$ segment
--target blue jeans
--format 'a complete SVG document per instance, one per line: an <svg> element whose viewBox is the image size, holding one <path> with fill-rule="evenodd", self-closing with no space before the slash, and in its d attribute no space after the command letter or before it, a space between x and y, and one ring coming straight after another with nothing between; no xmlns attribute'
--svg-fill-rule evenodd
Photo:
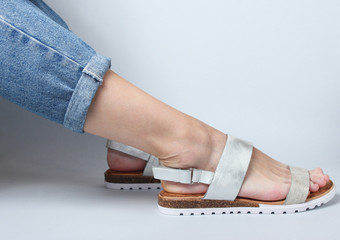
<svg viewBox="0 0 340 240"><path fill-rule="evenodd" d="M83 127L88 109L105 73L110 67L110 59L99 54L69 30L65 22L41 0L7 0L0 3L0 94L6 99L34 113L58 123L62 124L67 128L79 133L83 133Z"/></svg>

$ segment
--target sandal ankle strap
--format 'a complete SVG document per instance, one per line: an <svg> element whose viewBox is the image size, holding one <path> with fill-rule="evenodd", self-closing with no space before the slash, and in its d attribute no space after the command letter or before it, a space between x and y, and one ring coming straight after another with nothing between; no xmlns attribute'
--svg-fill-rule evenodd
<svg viewBox="0 0 340 240"><path fill-rule="evenodd" d="M152 168L155 180L156 179L182 183L187 184L202 183L209 184L211 183L214 176L214 172L207 171L194 168L186 169L182 169L170 168L163 166L157 166Z"/></svg>
<svg viewBox="0 0 340 240"><path fill-rule="evenodd" d="M107 140L107 142L106 147L129 155L147 161L147 163L145 167L143 172L143 176L153 176L152 169L153 166L155 166L159 165L159 159L156 157L143 151L133 147L117 142L111 140Z"/></svg>

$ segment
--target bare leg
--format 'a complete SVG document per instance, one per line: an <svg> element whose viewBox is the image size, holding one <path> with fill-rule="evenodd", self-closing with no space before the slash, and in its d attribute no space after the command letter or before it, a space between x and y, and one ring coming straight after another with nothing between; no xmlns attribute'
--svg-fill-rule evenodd
<svg viewBox="0 0 340 240"><path fill-rule="evenodd" d="M226 135L202 122L179 111L154 98L111 71L107 71L103 84L99 89L90 107L85 124L84 131L132 146L157 156L164 165L177 168L187 168L192 167L214 171L222 153L226 140ZM245 197L250 197L265 200L277 200L285 198L290 185L290 174L287 166L271 158L255 148L252 157L249 169L239 195ZM163 186L167 191L188 193L206 191L207 186L203 184L186 185L167 182L163 182ZM319 187L324 186L329 179L327 175L323 174L321 169L310 171L311 177L310 191L317 191ZM116 164L116 170L122 170L127 165L121 164Z"/></svg>

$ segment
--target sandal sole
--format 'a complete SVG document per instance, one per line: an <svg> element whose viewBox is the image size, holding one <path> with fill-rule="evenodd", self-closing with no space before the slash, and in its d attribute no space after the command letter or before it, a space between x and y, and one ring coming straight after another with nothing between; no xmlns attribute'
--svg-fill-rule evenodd
<svg viewBox="0 0 340 240"><path fill-rule="evenodd" d="M119 190L158 190L163 189L159 180L155 179L151 176L143 176L143 172L141 171L127 172L122 172L114 171L109 169L104 173L105 181L105 187L110 189Z"/></svg>
<svg viewBox="0 0 340 240"><path fill-rule="evenodd" d="M210 215L233 214L286 214L302 212L310 210L320 206L330 201L336 195L336 189L334 184L331 182L329 184L319 190L318 192L310 194L306 202L300 204L282 205L284 201L269 202L238 198L234 201L214 200L206 200L198 199L198 195L194 195L183 198L183 194L176 198L174 194L170 194L163 191L159 194L159 211L164 214L177 216ZM200 206L205 205L204 202L208 205L212 205L215 203L220 204L229 205L232 207L199 207L195 208L195 206ZM179 206L185 202L182 201L192 202L185 205L192 205L186 208L182 208ZM175 206L175 208L165 207L165 205ZM182 200L186 198L190 200Z"/></svg>

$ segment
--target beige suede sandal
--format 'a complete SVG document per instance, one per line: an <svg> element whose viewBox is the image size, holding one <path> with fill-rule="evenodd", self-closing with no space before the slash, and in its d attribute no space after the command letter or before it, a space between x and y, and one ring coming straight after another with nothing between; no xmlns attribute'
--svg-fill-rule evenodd
<svg viewBox="0 0 340 240"><path fill-rule="evenodd" d="M253 149L252 144L229 135L222 155L215 172L196 169L177 169L160 166L154 166L153 169L154 178L164 180L187 184L200 183L209 184L209 188L205 194L176 194L163 191L159 192L158 201L159 209L163 214L178 215L195 215L218 214L238 214L242 213L251 214L283 214L300 212L312 209L328 202L335 196L335 185L330 180L325 187L321 188L316 192L309 194L309 172L305 169L290 166L291 176L291 187L285 200L277 201L262 201L251 199L237 197L241 187L248 168Z"/></svg>
<svg viewBox="0 0 340 240"><path fill-rule="evenodd" d="M108 140L106 147L123 153L143 160L148 161L143 171L134 171L126 172L116 171L109 169L104 173L105 181L105 186L108 188L118 190L156 190L161 189L161 185L159 180L153 178L152 167L159 165L159 160L154 156L150 154L144 152L140 150L114 141Z"/></svg>

